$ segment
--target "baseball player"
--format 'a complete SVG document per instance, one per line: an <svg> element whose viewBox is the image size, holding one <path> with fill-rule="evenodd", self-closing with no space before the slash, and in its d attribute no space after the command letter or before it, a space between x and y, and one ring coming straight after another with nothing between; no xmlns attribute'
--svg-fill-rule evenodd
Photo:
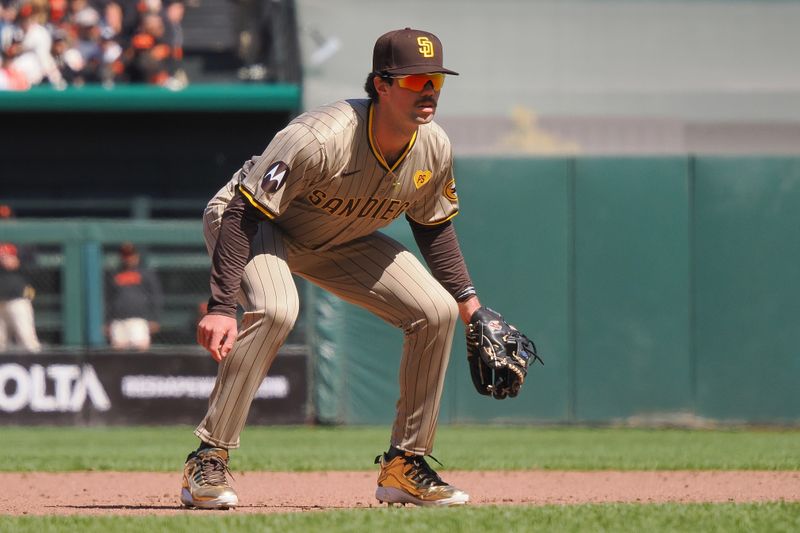
<svg viewBox="0 0 800 533"><path fill-rule="evenodd" d="M151 344L151 334L160 330L158 321L163 305L163 291L157 275L152 269L142 267L140 253L131 242L121 244L119 251L120 266L110 275L107 284L108 335L112 348L116 350L148 350Z"/></svg>
<svg viewBox="0 0 800 533"><path fill-rule="evenodd" d="M445 133L433 120L445 76L458 73L443 67L441 40L429 32L407 28L383 34L374 44L373 67L364 87L370 98L339 101L302 114L274 137L262 154L247 161L209 203L204 215L204 236L212 258L211 289L207 315L198 323L197 340L220 364L208 411L195 432L202 442L185 462L181 499L184 506L223 509L237 506L239 498L227 481L228 450L237 446L253 397L298 316L298 296L291 274L296 274L357 305L362 306L403 331L405 336L399 370L400 395L388 451L375 458L380 467L376 497L380 502L425 505L454 505L467 503L469 495L443 481L423 458L432 451L444 380L457 318L466 324L480 305L463 259L451 220L458 212L451 146ZM408 221L430 272L405 247L377 231L402 216ZM236 301L245 308L241 326L237 328Z"/></svg>
<svg viewBox="0 0 800 533"><path fill-rule="evenodd" d="M11 243L0 242L0 353L5 352L8 348L10 337L16 341L19 349L32 353L37 353L41 351L41 345L35 329L34 312L32 302L35 295L35 290L28 282L22 272L26 254L24 250ZM8 205L0 203L0 224L14 218L14 210Z"/></svg>

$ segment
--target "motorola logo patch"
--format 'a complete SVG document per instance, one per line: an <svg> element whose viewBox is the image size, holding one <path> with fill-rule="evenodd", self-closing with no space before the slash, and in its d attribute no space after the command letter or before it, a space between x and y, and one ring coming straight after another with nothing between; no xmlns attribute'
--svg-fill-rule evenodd
<svg viewBox="0 0 800 533"><path fill-rule="evenodd" d="M269 167L261 181L261 187L264 192L268 194L276 192L282 188L285 182L285 178L289 172L289 168L282 160L274 163Z"/></svg>

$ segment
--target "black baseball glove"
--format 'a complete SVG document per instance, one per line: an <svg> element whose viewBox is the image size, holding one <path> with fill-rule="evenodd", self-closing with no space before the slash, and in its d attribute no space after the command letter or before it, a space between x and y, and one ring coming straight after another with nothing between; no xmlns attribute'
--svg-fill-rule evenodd
<svg viewBox="0 0 800 533"><path fill-rule="evenodd" d="M537 354L534 343L514 327L506 322L500 314L484 306L475 311L466 327L467 354L472 379L475 387L480 394L493 396L497 400L517 396L526 376L528 367L536 361L543 362Z"/></svg>

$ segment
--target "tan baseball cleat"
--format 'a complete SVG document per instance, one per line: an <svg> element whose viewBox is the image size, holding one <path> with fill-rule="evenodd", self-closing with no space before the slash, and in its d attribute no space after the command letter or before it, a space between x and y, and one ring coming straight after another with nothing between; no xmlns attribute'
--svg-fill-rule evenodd
<svg viewBox="0 0 800 533"><path fill-rule="evenodd" d="M228 451L221 448L205 448L191 453L187 458L184 468L181 495L181 501L185 506L206 509L215 509L224 510L238 506L238 497L235 491L227 482L226 473L231 473L228 469Z"/></svg>
<svg viewBox="0 0 800 533"><path fill-rule="evenodd" d="M466 504L469 500L469 495L465 492L444 482L427 463L423 456L416 455L406 452L389 459L385 453L377 456L374 463L382 465L378 480L378 485L375 496L381 503L396 504L404 504L409 503L420 506L449 506Z"/></svg>

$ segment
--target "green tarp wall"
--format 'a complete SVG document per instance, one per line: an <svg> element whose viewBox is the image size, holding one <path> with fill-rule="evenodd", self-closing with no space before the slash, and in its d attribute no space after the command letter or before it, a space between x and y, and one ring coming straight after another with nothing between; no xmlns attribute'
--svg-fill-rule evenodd
<svg viewBox="0 0 800 533"><path fill-rule="evenodd" d="M547 366L535 368L519 398L499 402L477 395L470 381L461 329L456 338L447 377L440 421L445 423L484 422L624 422L689 424L707 421L796 424L800 419L800 237L800 158L664 157L660 158L458 159L455 166L462 212L455 220L462 248L483 303L498 310L535 340ZM394 415L401 334L366 312L318 291L312 291L319 324L314 330L317 376L314 397L318 417L325 422L389 423ZM402 219L385 231L417 252L407 225Z"/></svg>
<svg viewBox="0 0 800 533"><path fill-rule="evenodd" d="M456 170L462 212L455 220L465 257L483 302L498 310L535 340L547 366L534 368L520 397L499 402L477 395L471 386L460 328L454 344L440 419L444 423L481 422L607 423L626 422L691 424L709 422L798 424L800 420L800 268L800 158L758 158L672 157L666 158L457 159ZM397 376L402 334L367 313L308 285L303 288L306 314L297 327L310 326L306 339L315 356L311 375L314 415L324 423L390 423L398 393ZM0 241L63 245L62 287L64 343L72 347L93 346L101 341L99 294L88 281L99 264L102 245L123 240L155 244L183 243L202 247L199 221L18 221L0 226ZM386 231L417 253L407 224L401 220Z"/></svg>

